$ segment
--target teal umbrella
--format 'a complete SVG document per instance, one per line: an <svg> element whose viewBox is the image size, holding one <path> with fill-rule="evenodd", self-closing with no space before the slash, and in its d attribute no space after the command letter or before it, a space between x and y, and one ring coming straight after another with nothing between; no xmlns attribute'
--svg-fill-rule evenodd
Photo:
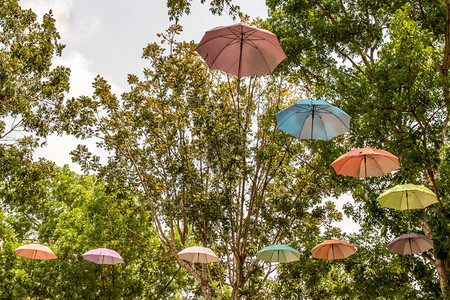
<svg viewBox="0 0 450 300"><path fill-rule="evenodd" d="M308 100L299 100L294 104L282 110L276 114L277 124L277 129L284 131L299 139L331 140L334 137L347 132L350 130L350 116L340 109L330 104L324 100L318 100L314 101Z"/></svg>
<svg viewBox="0 0 450 300"><path fill-rule="evenodd" d="M264 248L260 250L255 255L260 259L270 263L274 262L287 263L295 261L298 261L300 257L300 253L298 251L291 247L283 245L272 245Z"/></svg>

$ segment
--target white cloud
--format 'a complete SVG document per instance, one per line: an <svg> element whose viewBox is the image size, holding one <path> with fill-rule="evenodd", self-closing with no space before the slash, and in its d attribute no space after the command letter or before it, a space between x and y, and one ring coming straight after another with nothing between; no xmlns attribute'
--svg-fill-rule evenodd
<svg viewBox="0 0 450 300"><path fill-rule="evenodd" d="M96 18L94 12L87 14L86 13L80 14L74 13L75 6L71 0L25 0L21 2L21 7L26 9L31 8L38 16L40 18L51 10L56 21L56 26L61 36L63 41L68 41L75 42L86 39L98 33L102 25L100 19Z"/></svg>
<svg viewBox="0 0 450 300"><path fill-rule="evenodd" d="M85 58L81 52L75 51L64 51L62 57L58 57L54 60L53 64L67 67L71 69L70 84L71 87L68 96L71 97L76 97L84 95L90 96L93 92L92 84L94 79L97 75L92 69L93 63ZM123 91L123 90L113 83L111 79L107 76L102 75L108 82L111 86L112 92L116 94L119 98Z"/></svg>

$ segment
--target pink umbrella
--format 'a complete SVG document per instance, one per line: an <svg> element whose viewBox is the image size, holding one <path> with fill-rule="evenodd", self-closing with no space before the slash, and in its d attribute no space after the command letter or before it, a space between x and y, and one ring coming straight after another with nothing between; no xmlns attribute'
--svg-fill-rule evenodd
<svg viewBox="0 0 450 300"><path fill-rule="evenodd" d="M337 174L350 176L358 178L361 178L377 176L383 176L392 171L400 168L398 158L394 155L387 151L367 147L365 148L356 148L341 156L332 163L331 165L335 170Z"/></svg>
<svg viewBox="0 0 450 300"><path fill-rule="evenodd" d="M412 233L410 234L404 234L398 237L397 237L388 244L388 248L390 252L396 253L404 255L406 254L421 253L433 248L433 241L429 238L423 235Z"/></svg>
<svg viewBox="0 0 450 300"><path fill-rule="evenodd" d="M124 263L124 262L121 256L115 251L110 249L102 248L97 248L99 249L94 249L87 252L82 255L84 259L93 262L97 264L101 264L112 265L120 263Z"/></svg>
<svg viewBox="0 0 450 300"><path fill-rule="evenodd" d="M14 250L15 253L20 256L32 259L40 259L45 260L56 259L57 257L49 247L38 244L27 244L29 245L25 245L21 246Z"/></svg>
<svg viewBox="0 0 450 300"><path fill-rule="evenodd" d="M280 62L286 58L286 56L279 43L276 36L269 31L253 27L243 23L239 23L229 26L217 27L206 32L196 49L210 68L223 71L236 76L239 78L252 75L263 74L270 74Z"/></svg>

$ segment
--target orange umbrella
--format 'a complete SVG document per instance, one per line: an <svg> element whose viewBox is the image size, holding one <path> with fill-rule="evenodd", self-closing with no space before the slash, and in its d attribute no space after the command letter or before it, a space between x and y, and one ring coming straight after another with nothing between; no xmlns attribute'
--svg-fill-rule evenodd
<svg viewBox="0 0 450 300"><path fill-rule="evenodd" d="M394 155L387 151L367 147L365 148L356 148L336 159L331 165L335 170L337 174L350 176L360 178L378 176L384 176L392 171L400 168L398 158Z"/></svg>
<svg viewBox="0 0 450 300"><path fill-rule="evenodd" d="M344 259L351 255L355 253L354 246L349 243L343 241L337 240L326 240L318 245L314 247L311 251L313 258L328 260Z"/></svg>
<svg viewBox="0 0 450 300"><path fill-rule="evenodd" d="M40 259L45 260L56 259L57 257L50 248L39 244L27 244L29 245L25 245L21 246L14 250L14 251L17 255L32 259Z"/></svg>

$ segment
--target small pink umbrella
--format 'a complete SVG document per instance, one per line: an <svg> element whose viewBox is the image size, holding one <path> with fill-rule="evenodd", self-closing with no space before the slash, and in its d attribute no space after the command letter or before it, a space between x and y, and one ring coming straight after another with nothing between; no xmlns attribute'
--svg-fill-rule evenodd
<svg viewBox="0 0 450 300"><path fill-rule="evenodd" d="M97 264L101 264L112 265L120 263L124 263L124 262L121 256L115 251L110 249L102 248L97 248L99 249L94 249L87 252L82 255L84 259L93 262Z"/></svg>
<svg viewBox="0 0 450 300"><path fill-rule="evenodd" d="M239 23L229 26L217 27L207 31L195 50L202 56L202 57L210 68L223 71L236 76L239 78L252 75L265 74L270 74L280 62L286 58L286 56L279 43L276 36L269 31L250 26L243 23Z"/></svg>
<svg viewBox="0 0 450 300"><path fill-rule="evenodd" d="M433 241L429 238L423 235L412 233L409 234L404 234L398 237L397 237L388 244L388 248L390 252L397 253L403 255L417 253L421 253L433 248Z"/></svg>
<svg viewBox="0 0 450 300"><path fill-rule="evenodd" d="M29 245L25 245L21 246L14 250L15 253L20 256L32 259L38 259L47 260L56 259L57 257L52 250L48 247L43 245L37 244L27 244Z"/></svg>
<svg viewBox="0 0 450 300"><path fill-rule="evenodd" d="M337 174L350 176L358 178L361 178L377 176L384 176L392 171L400 168L398 158L394 155L387 151L367 147L365 148L356 148L341 156L332 163L331 165L335 170Z"/></svg>
<svg viewBox="0 0 450 300"><path fill-rule="evenodd" d="M318 245L314 247L311 251L313 258L328 260L344 259L351 255L355 253L354 246L344 241L336 240L326 240Z"/></svg>

